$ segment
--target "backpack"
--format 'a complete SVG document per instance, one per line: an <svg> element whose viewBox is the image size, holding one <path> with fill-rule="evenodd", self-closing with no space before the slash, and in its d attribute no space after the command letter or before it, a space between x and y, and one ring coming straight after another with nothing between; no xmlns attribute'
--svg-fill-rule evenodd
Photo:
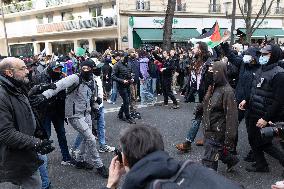
<svg viewBox="0 0 284 189"><path fill-rule="evenodd" d="M221 175L220 175L215 171L211 169L209 169L197 163L195 163L189 160L185 161L187 162L184 162L178 172L172 177L168 179L157 179L151 182L150 185L150 189L240 189L244 188L244 187L228 179Z"/></svg>

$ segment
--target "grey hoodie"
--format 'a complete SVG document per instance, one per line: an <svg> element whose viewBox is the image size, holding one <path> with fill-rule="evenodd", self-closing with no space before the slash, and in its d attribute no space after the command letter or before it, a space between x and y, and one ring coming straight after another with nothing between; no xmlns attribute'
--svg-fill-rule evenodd
<svg viewBox="0 0 284 189"><path fill-rule="evenodd" d="M55 83L57 87L55 90L50 89L42 93L48 99L55 95L59 92L63 90L66 90L71 87L79 85L79 86L74 89L71 93L67 95L65 107L65 117L68 118L80 118L84 117L91 112L91 100L92 96L95 96L94 100L96 100L97 85L95 80L92 80L88 82L82 80L80 84L80 79L78 75L74 74L69 76L62 79ZM93 92L89 86L92 83L90 82L94 82L94 88Z"/></svg>

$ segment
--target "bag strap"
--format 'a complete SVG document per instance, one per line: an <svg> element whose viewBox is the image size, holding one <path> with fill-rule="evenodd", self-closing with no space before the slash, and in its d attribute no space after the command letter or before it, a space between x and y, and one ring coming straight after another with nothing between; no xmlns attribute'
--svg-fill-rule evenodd
<svg viewBox="0 0 284 189"><path fill-rule="evenodd" d="M184 162L177 173L172 177L169 179L157 179L154 181L152 187L153 185L153 189L162 189L161 186L162 183L170 182L174 182L180 175L185 168L189 165L193 164L195 163L190 160L188 160Z"/></svg>

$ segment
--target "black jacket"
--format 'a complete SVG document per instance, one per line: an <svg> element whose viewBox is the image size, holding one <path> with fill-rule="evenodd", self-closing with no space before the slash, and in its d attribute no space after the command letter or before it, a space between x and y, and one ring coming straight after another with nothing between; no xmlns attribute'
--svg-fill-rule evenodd
<svg viewBox="0 0 284 189"><path fill-rule="evenodd" d="M33 137L36 127L36 121L27 97L22 91L13 84L9 80L2 76L0 76L0 147L0 182L11 182L19 184L25 179L33 174L39 167L42 163L34 149L34 147L38 139Z"/></svg>
<svg viewBox="0 0 284 189"><path fill-rule="evenodd" d="M133 79L134 79L132 75L133 73L132 65L127 62L118 61L114 66L112 72L112 78L113 80L118 82L118 88L124 87L128 87L130 84L130 80ZM124 80L128 80L129 82L128 84L124 84L123 82Z"/></svg>
<svg viewBox="0 0 284 189"><path fill-rule="evenodd" d="M168 59L162 58L159 56L154 52L153 53L154 58L163 64L163 68L165 68L165 69L162 73L163 78L164 80L167 79L171 79L173 77L173 73L175 69L175 59L170 58Z"/></svg>

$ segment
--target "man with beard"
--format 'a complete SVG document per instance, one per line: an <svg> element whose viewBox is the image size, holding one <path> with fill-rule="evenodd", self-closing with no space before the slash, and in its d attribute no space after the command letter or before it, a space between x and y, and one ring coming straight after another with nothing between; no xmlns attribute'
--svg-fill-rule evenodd
<svg viewBox="0 0 284 189"><path fill-rule="evenodd" d="M62 158L61 165L75 165L76 163L71 157L69 153L68 148L65 132L64 124L65 112L65 104L66 92L63 90L53 97L45 104L38 108L40 110L41 120L49 138L51 137L51 124L52 122L57 135L59 146L61 150ZM63 78L62 70L63 66L58 61L54 61L49 64L47 68L41 74L36 76L34 80L34 84L47 84L54 83Z"/></svg>
<svg viewBox="0 0 284 189"><path fill-rule="evenodd" d="M85 60L80 64L81 68L80 74L74 74L67 77L63 78L56 82L56 89L50 89L45 91L41 94L34 97L31 101L34 106L39 106L59 93L67 89L68 93L66 100L65 109L65 116L72 127L81 134L83 135L83 142L81 146L80 152L77 159L76 167L83 169L93 169L93 166L86 162L85 158L89 157L96 168L98 172L102 177L107 178L108 176L108 172L105 167L99 154L96 147L96 137L92 133L91 108L94 104L96 102L100 104L103 100L97 96L97 85L94 79L93 71L94 63L92 60Z"/></svg>
<svg viewBox="0 0 284 189"><path fill-rule="evenodd" d="M205 94L212 80L211 75L208 75L208 71L212 64L211 55L209 51L206 43L202 42L198 42L195 46L192 52L194 53L194 60L190 68L188 90L186 96L186 102L193 102L202 103ZM191 121L192 125L189 131L185 142L178 144L176 144L176 148L180 151L185 152L189 152L191 149L191 143L194 141L199 129L201 122L202 118L202 114L199 110L200 104L197 104L194 113L194 117Z"/></svg>
<svg viewBox="0 0 284 189"><path fill-rule="evenodd" d="M10 182L14 184L22 186L25 189L37 189L41 188L41 181L38 169L42 162L36 153L46 154L55 149L51 145L52 141L45 140L41 141L40 139L33 137L37 126L36 120L27 96L28 96L25 87L29 83L28 74L29 72L25 64L22 60L12 57L3 59L0 63L0 143L0 182Z"/></svg>

